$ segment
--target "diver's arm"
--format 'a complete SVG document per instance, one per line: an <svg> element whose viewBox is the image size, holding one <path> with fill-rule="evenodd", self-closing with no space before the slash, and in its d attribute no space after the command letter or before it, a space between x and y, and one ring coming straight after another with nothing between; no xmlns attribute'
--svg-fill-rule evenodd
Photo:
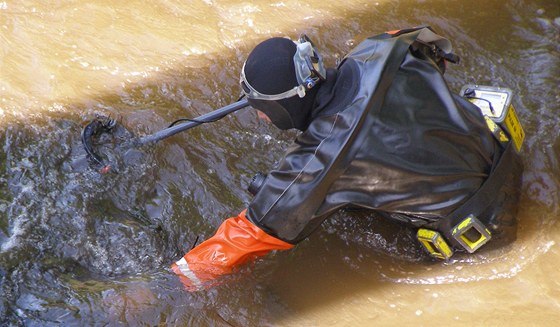
<svg viewBox="0 0 560 327"><path fill-rule="evenodd" d="M182 282L189 291L200 290L215 283L219 277L230 273L243 264L266 254L273 250L286 250L295 246L269 235L253 224L245 217L245 210L237 216L226 219L211 238L205 241L187 253L178 261L171 266L174 272L180 276Z"/></svg>

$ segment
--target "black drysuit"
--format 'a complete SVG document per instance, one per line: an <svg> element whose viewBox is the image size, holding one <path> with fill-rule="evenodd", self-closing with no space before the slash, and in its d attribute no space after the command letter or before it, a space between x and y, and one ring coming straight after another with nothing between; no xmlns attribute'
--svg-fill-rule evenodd
<svg viewBox="0 0 560 327"><path fill-rule="evenodd" d="M492 172L504 150L491 134L479 109L474 105L450 91L441 71L441 63L423 55L424 45L417 42L418 30L393 37L385 34L365 40L346 56L335 72L337 80L325 100L318 96L316 113L306 130L298 136L276 169L270 172L248 208L247 219L269 234L294 245L305 238L331 214L342 207L356 207L374 210L380 214L418 227L427 224L436 223L461 206L477 191ZM507 179L490 203L474 209L474 213L496 235L507 234L508 239L515 238L515 219L521 168L519 159L515 153L505 166L508 170Z"/></svg>

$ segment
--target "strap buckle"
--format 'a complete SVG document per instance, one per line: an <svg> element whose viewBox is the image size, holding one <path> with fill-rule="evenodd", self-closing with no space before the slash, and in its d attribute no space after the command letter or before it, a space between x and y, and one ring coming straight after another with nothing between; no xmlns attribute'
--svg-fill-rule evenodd
<svg viewBox="0 0 560 327"><path fill-rule="evenodd" d="M451 233L454 239L466 250L470 253L474 252L489 241L491 238L491 232L472 214L468 216L453 228Z"/></svg>
<svg viewBox="0 0 560 327"><path fill-rule="evenodd" d="M421 228L417 232L417 238L430 255L438 259L447 260L453 255L453 251L447 243L439 232L433 230Z"/></svg>
<svg viewBox="0 0 560 327"><path fill-rule="evenodd" d="M469 215L454 227L451 231L451 237L469 253L473 253L485 244L491 239L491 234L484 224L477 219L473 214ZM416 237L431 256L443 260L448 260L454 253L453 249L446 241L440 232L433 230L424 228L420 228L417 232Z"/></svg>

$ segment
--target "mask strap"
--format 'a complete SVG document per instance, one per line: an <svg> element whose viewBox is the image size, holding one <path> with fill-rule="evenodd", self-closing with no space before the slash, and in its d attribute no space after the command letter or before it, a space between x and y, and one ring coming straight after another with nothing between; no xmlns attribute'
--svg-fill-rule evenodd
<svg viewBox="0 0 560 327"><path fill-rule="evenodd" d="M240 83L243 91L248 98L255 99L274 101L289 98L297 95L302 99L305 95L306 91L304 86L300 85L296 86L288 91L273 95L261 93L251 86L247 80L245 74L245 62L243 65L241 74L240 79Z"/></svg>
<svg viewBox="0 0 560 327"><path fill-rule="evenodd" d="M274 101L289 98L297 95L302 99L305 95L307 90L312 88L320 81L325 80L326 74L322 59L319 53L314 46L311 40L303 33L297 42L294 42L297 47L296 52L293 58L298 85L287 91L274 95L259 93L247 80L245 74L245 69L246 61L243 65L240 77L240 84L245 95L249 98L253 99Z"/></svg>

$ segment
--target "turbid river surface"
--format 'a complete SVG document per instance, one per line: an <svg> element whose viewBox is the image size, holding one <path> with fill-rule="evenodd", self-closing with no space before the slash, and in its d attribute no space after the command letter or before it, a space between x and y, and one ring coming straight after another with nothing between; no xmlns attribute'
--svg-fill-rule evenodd
<svg viewBox="0 0 560 327"><path fill-rule="evenodd" d="M162 0L158 1L0 0L0 325L7 326L558 326L560 321L560 131L560 0L410 0L392 1L338 0L276 1ZM319 230L293 250L271 254L216 288L188 294L168 267L194 244L212 235L222 221L246 207L252 196L245 190L254 173L272 169L296 133L282 133L259 119L249 107L217 122L192 129L151 146L123 150L120 141L130 136L154 133L178 118L197 116L236 101L240 94L238 78L243 61L257 43L271 36L295 37L306 32L321 50L329 67L364 38L387 31L426 23L451 40L462 61L449 67L446 75L452 90L458 92L465 83L510 87L514 92L513 102L527 134L522 151L525 168L521 192L518 239L511 245L442 263L428 260L407 229L389 224L370 214L341 212L325 222ZM98 150L114 162L114 173L103 175L89 166L79 137L83 126L98 114L117 118L121 127L114 136L102 136Z"/></svg>

